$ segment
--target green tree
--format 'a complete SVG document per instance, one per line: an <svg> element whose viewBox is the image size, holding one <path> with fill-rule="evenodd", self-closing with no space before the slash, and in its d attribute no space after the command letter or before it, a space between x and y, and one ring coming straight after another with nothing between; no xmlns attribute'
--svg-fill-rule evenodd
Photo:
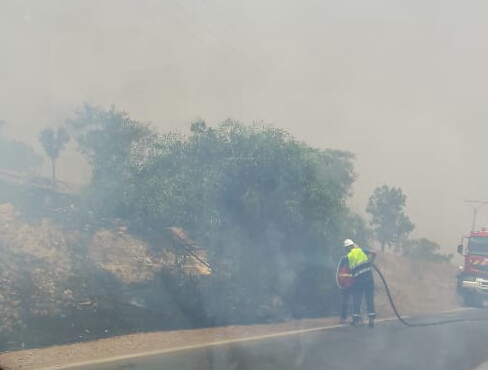
<svg viewBox="0 0 488 370"><path fill-rule="evenodd" d="M345 230L343 239L348 238L352 239L361 246L368 246L373 238L373 231L367 226L367 222L359 215L354 213L349 213L344 222L344 226Z"/></svg>
<svg viewBox="0 0 488 370"><path fill-rule="evenodd" d="M369 200L366 210L371 216L371 224L376 238L381 246L383 253L386 245L390 248L396 243L401 242L414 229L414 225L404 213L406 202L406 197L400 188L389 187L384 185L375 189Z"/></svg>
<svg viewBox="0 0 488 370"><path fill-rule="evenodd" d="M282 316L321 314L334 309L334 271L337 261L334 254L340 242L344 223L349 213L345 204L355 178L352 153L312 148L282 130L264 125L247 126L229 119L214 128L201 121L193 122L189 136L172 133L158 135L148 126L131 119L124 113L85 105L68 123L80 150L92 166L91 198L106 215L130 220L132 226L156 232L172 226L181 227L205 248L212 270L203 292L207 314L215 322L221 323L272 320Z"/></svg>
<svg viewBox="0 0 488 370"><path fill-rule="evenodd" d="M113 107L107 111L100 107L86 104L76 111L74 117L67 120L67 126L72 133L77 145L78 150L91 166L92 173L91 182L91 203L99 212L123 218L127 216L127 204L131 195L131 190L138 179L134 178L137 174L138 170L145 162L155 148L154 142L156 135L149 125L130 119L127 113L118 111Z"/></svg>
<svg viewBox="0 0 488 370"><path fill-rule="evenodd" d="M156 229L160 225L180 225L207 246L213 273L212 278L214 290L208 293L213 298L210 311L225 310L218 317L231 313L245 317L254 314L262 317L277 307L272 302L279 302L280 310L297 312L326 310L332 307L333 274L328 275L336 262L331 253L330 245L335 249L339 242L339 232L347 213L344 200L349 196L354 177L351 153L331 150L319 150L297 141L284 131L264 125L246 126L229 120L214 128L208 127L201 120L191 126L192 132L189 137L170 135L160 137L158 150L140 171L133 199L135 214Z"/></svg>
<svg viewBox="0 0 488 370"><path fill-rule="evenodd" d="M59 127L56 131L51 127L47 127L41 131L38 137L39 142L41 143L45 152L51 161L52 175L52 183L54 187L56 184L56 163L59 158L60 154L65 148L70 139L69 135L64 127Z"/></svg>
<svg viewBox="0 0 488 370"><path fill-rule="evenodd" d="M410 258L415 259L426 261L441 262L448 262L452 259L452 255L446 255L438 253L440 249L440 245L435 242L425 238L420 238L422 239L408 240L404 241L401 246L403 255Z"/></svg>

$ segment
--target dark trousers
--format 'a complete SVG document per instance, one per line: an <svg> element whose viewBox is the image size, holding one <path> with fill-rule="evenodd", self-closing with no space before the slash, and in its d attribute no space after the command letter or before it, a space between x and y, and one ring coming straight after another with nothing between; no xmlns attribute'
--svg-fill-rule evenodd
<svg viewBox="0 0 488 370"><path fill-rule="evenodd" d="M340 319L342 320L346 320L348 316L348 309L350 297L352 293L352 287L348 287L346 288L342 288L340 291Z"/></svg>
<svg viewBox="0 0 488 370"><path fill-rule="evenodd" d="M361 315L361 305L363 294L366 300L366 305L368 312L368 316L373 318L376 316L374 302L374 283L372 271L368 271L359 275L355 278L355 282L352 287L353 301L353 316L357 317Z"/></svg>

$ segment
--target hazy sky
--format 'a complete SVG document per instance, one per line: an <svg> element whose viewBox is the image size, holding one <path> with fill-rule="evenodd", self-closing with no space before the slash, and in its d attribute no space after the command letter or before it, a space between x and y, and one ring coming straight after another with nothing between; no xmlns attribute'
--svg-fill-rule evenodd
<svg viewBox="0 0 488 370"><path fill-rule="evenodd" d="M35 145L38 131L48 125L60 125L83 101L128 111L134 119L151 122L162 131L187 129L189 122L200 116L212 126L228 116L246 123L264 121L289 131L297 138L317 147L346 149L355 153L358 177L352 206L362 212L374 187L384 183L402 188L407 195L408 214L417 226L416 235L439 241L450 252L471 225L471 208L463 203L464 199L488 200L488 174L485 149L488 138L486 91L488 84L488 3L484 1L452 1L284 0L148 0L10 1L0 0L0 117L8 122L6 134ZM59 175L62 179L80 181L86 178L86 169L75 169L67 164L70 154L61 165ZM480 213L479 224L488 223L488 206Z"/></svg>

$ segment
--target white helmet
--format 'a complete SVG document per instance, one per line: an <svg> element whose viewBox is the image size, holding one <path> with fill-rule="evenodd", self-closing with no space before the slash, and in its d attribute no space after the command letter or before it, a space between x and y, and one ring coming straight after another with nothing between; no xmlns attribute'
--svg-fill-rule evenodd
<svg viewBox="0 0 488 370"><path fill-rule="evenodd" d="M350 239L345 239L343 243L344 248L345 248L355 245L355 243Z"/></svg>

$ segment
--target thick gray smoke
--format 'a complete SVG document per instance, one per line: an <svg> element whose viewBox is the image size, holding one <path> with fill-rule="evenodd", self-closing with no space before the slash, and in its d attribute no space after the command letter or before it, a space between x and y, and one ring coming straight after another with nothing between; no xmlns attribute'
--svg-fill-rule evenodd
<svg viewBox="0 0 488 370"><path fill-rule="evenodd" d="M388 1L316 2L299 0L246 2L211 0L207 1L165 2L124 0L92 1L0 1L0 44L3 56L0 61L0 117L7 121L6 134L35 145L37 133L46 126L60 124L84 101L129 111L134 118L152 122L162 131L187 129L187 123L200 116L212 125L229 116L247 123L263 120L276 125L315 146L345 149L356 152L358 179L352 206L362 212L374 187L385 183L401 187L407 195L408 214L417 226L416 236L424 236L441 243L444 252L452 252L457 240L471 226L471 209L462 202L464 198L487 199L484 154L486 133L484 92L487 80L485 37L488 25L480 18L488 6L484 1L465 3L415 0L407 5ZM81 182L87 180L88 170L71 164L79 159L72 154L64 154L59 172L60 179ZM480 212L480 224L488 222L487 213Z"/></svg>

